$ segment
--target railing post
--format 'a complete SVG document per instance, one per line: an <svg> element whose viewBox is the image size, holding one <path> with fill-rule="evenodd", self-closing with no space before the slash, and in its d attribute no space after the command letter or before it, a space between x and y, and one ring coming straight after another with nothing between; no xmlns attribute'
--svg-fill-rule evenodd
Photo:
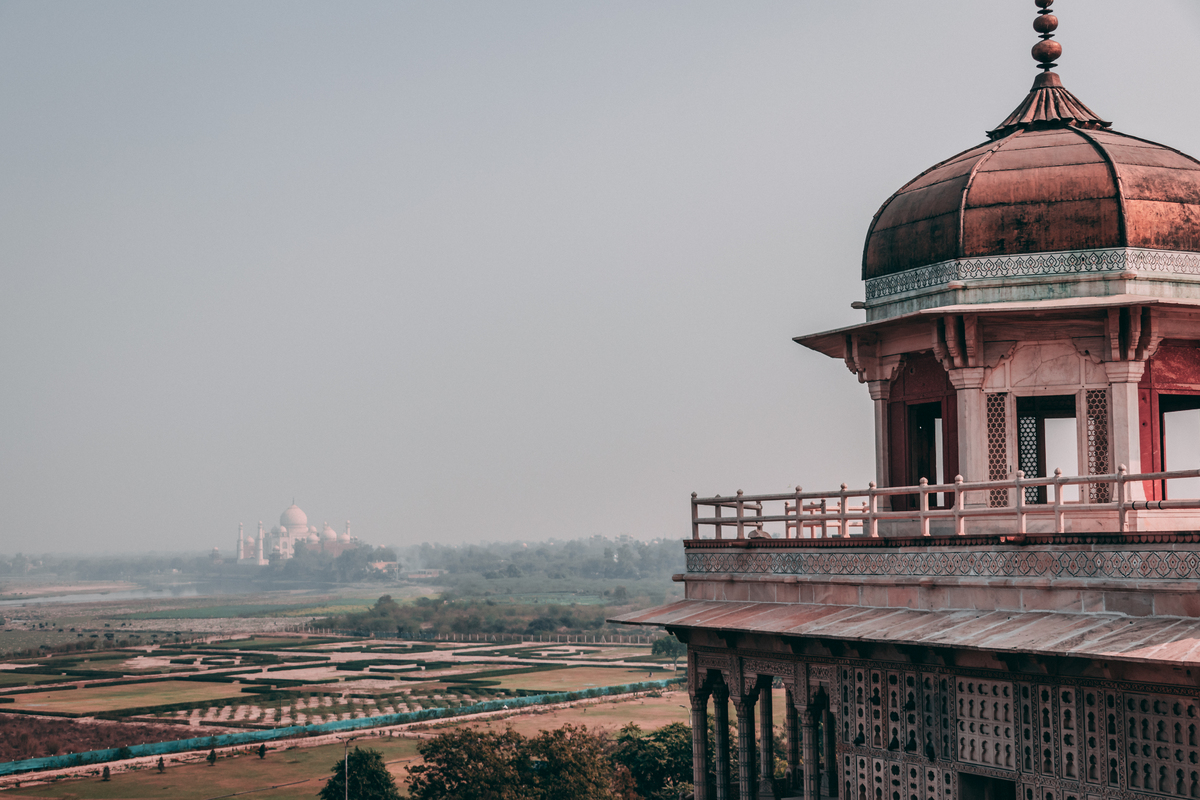
<svg viewBox="0 0 1200 800"><path fill-rule="evenodd" d="M721 495L716 495L717 503L714 507L715 509L715 517L719 520L722 516L723 508L720 502ZM715 525L715 540L723 540L721 523L718 521Z"/></svg>
<svg viewBox="0 0 1200 800"><path fill-rule="evenodd" d="M698 540L702 537L700 537L699 525L697 521L698 515L697 493L693 492L691 495L692 531L692 540Z"/></svg>
<svg viewBox="0 0 1200 800"><path fill-rule="evenodd" d="M802 492L802 487L798 484L795 488L795 495L794 508L796 516L796 521L795 528L796 532L795 539L801 539L803 530L802 515L802 499L800 496Z"/></svg>
<svg viewBox="0 0 1200 800"><path fill-rule="evenodd" d="M963 476L960 474L955 476L955 498L954 502L955 520L955 535L960 536L965 535L965 519L964 515L965 507L965 493L961 487L964 481Z"/></svg>
<svg viewBox="0 0 1200 800"><path fill-rule="evenodd" d="M929 504L928 479L923 477L919 481L919 515L921 535L927 537L930 535L929 526L929 516L928 518Z"/></svg>
<svg viewBox="0 0 1200 800"><path fill-rule="evenodd" d="M1023 490L1022 482L1024 478L1024 471L1018 469L1015 474L1014 482L1016 487L1016 498L1015 507L1017 518L1017 533L1023 536L1026 532L1025 509L1025 498Z"/></svg>
<svg viewBox="0 0 1200 800"><path fill-rule="evenodd" d="M1119 531L1123 533L1127 532L1126 502L1127 486L1126 480L1127 468L1126 464L1120 464L1118 468L1117 477L1117 492L1119 508Z"/></svg>
<svg viewBox="0 0 1200 800"><path fill-rule="evenodd" d="M737 540L744 540L744 511L743 490L738 489L737 493L736 506L737 528Z"/></svg>
<svg viewBox="0 0 1200 800"><path fill-rule="evenodd" d="M848 484L842 483L840 487L839 514L839 538L846 538L848 534L848 519L847 515L848 509Z"/></svg>
<svg viewBox="0 0 1200 800"><path fill-rule="evenodd" d="M1063 477L1061 468L1056 468L1054 472L1054 503L1055 525L1056 533L1061 534L1065 532L1065 525L1063 509L1063 485L1065 478Z"/></svg>
<svg viewBox="0 0 1200 800"><path fill-rule="evenodd" d="M875 515L878 510L878 497L876 493L877 485L874 481L869 482L868 501L868 523L869 527L865 532L872 538L878 538L878 521Z"/></svg>
<svg viewBox="0 0 1200 800"><path fill-rule="evenodd" d="M822 498L820 504L820 514L822 515L821 524L821 538L824 539L828 538L828 527L827 520L824 518L827 513L827 498Z"/></svg>

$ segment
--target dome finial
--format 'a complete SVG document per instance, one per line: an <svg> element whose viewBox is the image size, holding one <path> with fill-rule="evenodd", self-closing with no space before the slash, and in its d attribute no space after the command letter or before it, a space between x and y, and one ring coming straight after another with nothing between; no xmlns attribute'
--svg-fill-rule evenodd
<svg viewBox="0 0 1200 800"><path fill-rule="evenodd" d="M1055 0L1034 0L1039 9L1038 16L1034 19L1033 27L1040 35L1041 41L1032 48L1032 57L1039 63L1042 70L1048 72L1056 66L1053 62L1062 55L1062 46L1053 40L1054 32L1058 26L1058 19L1049 9Z"/></svg>

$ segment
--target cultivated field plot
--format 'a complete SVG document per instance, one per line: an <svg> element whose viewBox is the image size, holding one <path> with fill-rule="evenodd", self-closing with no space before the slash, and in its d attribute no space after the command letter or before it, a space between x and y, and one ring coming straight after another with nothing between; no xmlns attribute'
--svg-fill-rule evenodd
<svg viewBox="0 0 1200 800"><path fill-rule="evenodd" d="M53 676L11 672L12 671L0 671L0 689L12 687L36 685L66 681L68 679L62 676Z"/></svg>
<svg viewBox="0 0 1200 800"><path fill-rule="evenodd" d="M652 676L649 670L599 667L565 667L557 669L512 675L499 676L500 688L541 692L561 692L578 691L592 688L636 683L642 681L663 679L664 675L655 669Z"/></svg>
<svg viewBox="0 0 1200 800"><path fill-rule="evenodd" d="M110 783L102 783L97 775L40 787L15 789L4 793L5 799L38 798L45 800L156 800L169 797L173 800L205 800L240 793L255 800L310 800L318 793L343 751L341 744L324 746L270 751L264 761L250 754L219 759L213 768L201 763L178 765L167 759L168 769L162 775L151 769L113 775ZM509 727L526 736L570 724L614 733L631 721L647 731L675 722L688 722L686 692L667 692L661 697L617 703L607 702L546 712L536 709L500 720L462 722L478 729L502 730ZM354 743L381 752L403 795L408 766L419 762L420 739L377 737L367 737ZM442 723L428 732L432 735L457 727L456 723Z"/></svg>
<svg viewBox="0 0 1200 800"><path fill-rule="evenodd" d="M224 683L208 683L169 680L137 684L92 686L81 689L71 689L15 695L12 708L39 711L91 714L155 705L212 700L242 696L239 685Z"/></svg>
<svg viewBox="0 0 1200 800"><path fill-rule="evenodd" d="M569 645L494 642L490 644L431 642L257 633L252 637L116 646L48 657L14 659L0 666L0 697L13 701L0 705L0 724L19 713L103 717L108 725L130 726L129 744L139 743L132 726L142 722L177 731L177 738L191 738L198 729L221 732L308 725L441 709L451 711L485 701L506 700L524 695L578 691L675 677L662 663L643 664L650 654L649 646ZM68 747L39 746L22 757L76 752ZM40 685L43 681L71 686L54 689Z"/></svg>

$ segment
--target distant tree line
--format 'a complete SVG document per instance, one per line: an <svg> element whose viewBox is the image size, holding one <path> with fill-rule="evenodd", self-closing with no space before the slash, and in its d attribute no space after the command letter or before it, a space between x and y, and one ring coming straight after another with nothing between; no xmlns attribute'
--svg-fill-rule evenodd
<svg viewBox="0 0 1200 800"><path fill-rule="evenodd" d="M218 577L222 567L207 554L162 555L118 555L78 556L49 554L35 557L18 553L11 557L0 556L0 576L51 575L80 580L109 581L122 580L138 581L150 577L167 577L180 574Z"/></svg>
<svg viewBox="0 0 1200 800"><path fill-rule="evenodd" d="M526 543L518 542L487 543L455 546L427 542L407 549L401 554L406 564L426 569L444 569L452 582L458 576L481 576L485 579L535 577L557 580L576 578L631 581L640 580L669 579L672 574L682 572L684 567L683 548L679 539L658 539L648 542L638 541L626 536L613 540L599 536L587 538Z"/></svg>
<svg viewBox="0 0 1200 800"><path fill-rule="evenodd" d="M391 580L393 576L370 567L373 562L397 562L396 552L390 548L363 546L347 550L335 557L324 554L317 550L309 550L303 542L296 544L292 556L276 565L284 578L292 580L337 583L377 580Z"/></svg>
<svg viewBox="0 0 1200 800"><path fill-rule="evenodd" d="M33 557L19 553L11 557L0 556L0 576L52 575L66 579L93 581L122 581L143 582L156 579L173 580L184 578L198 580L245 579L245 572L234 563L216 559L210 554L158 555L117 555L81 556L45 555ZM393 576L374 569L369 565L376 562L396 562L396 552L390 548L364 546L348 550L336 557L308 551L303 543L298 543L293 558L275 562L253 577L268 581L279 579L331 583L343 583L376 580L391 580Z"/></svg>
<svg viewBox="0 0 1200 800"><path fill-rule="evenodd" d="M595 633L605 630L605 619L611 608L603 605L575 605L516 603L499 603L485 598L421 597L412 602L398 603L389 595L383 595L368 611L335 616L313 622L315 626L332 630L348 630L410 636L448 634L517 634L532 635L556 633L565 634Z"/></svg>

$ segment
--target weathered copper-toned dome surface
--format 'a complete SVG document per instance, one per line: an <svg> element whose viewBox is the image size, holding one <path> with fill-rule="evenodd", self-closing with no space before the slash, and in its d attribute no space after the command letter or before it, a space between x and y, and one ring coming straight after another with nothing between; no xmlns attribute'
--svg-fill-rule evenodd
<svg viewBox="0 0 1200 800"><path fill-rule="evenodd" d="M863 280L959 258L1124 247L1200 252L1200 161L1168 147L1105 129L1108 125L1062 88L1055 75L1050 81L1043 76L1025 101L993 134L994 139L953 157L924 172L889 198L878 211L868 231L863 260Z"/></svg>

